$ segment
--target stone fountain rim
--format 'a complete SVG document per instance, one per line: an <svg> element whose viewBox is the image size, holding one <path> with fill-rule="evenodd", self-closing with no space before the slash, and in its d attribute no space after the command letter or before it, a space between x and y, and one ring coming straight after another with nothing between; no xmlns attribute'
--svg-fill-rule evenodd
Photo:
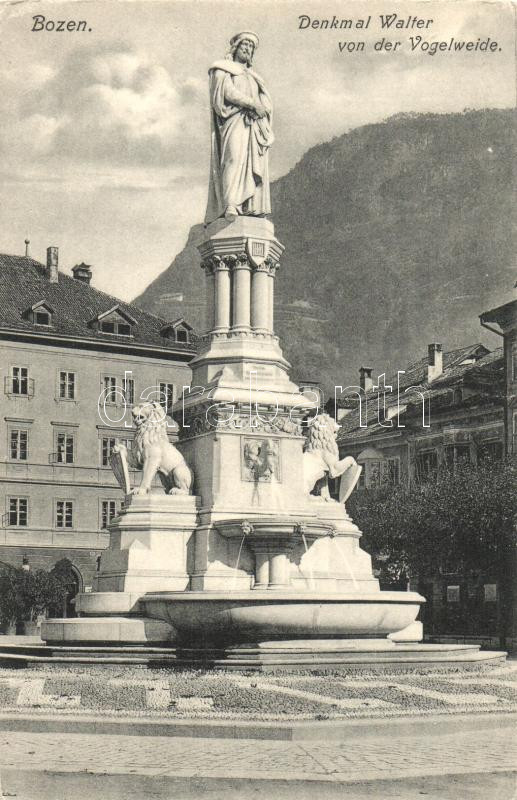
<svg viewBox="0 0 517 800"><path fill-rule="evenodd" d="M416 592L394 591L380 591L376 593L359 594L355 593L319 593L314 591L302 592L285 591L273 590L250 590L245 592L241 591L220 590L153 592L147 593L140 598L141 602L145 603L149 601L166 601L172 599L176 602L244 602L253 603L260 602L277 603L309 603L392 604L421 604L426 602L425 598Z"/></svg>

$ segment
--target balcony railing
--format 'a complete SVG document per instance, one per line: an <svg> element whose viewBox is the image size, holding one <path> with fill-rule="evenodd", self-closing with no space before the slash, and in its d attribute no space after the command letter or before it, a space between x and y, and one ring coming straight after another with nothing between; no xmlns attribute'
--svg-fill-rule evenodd
<svg viewBox="0 0 517 800"><path fill-rule="evenodd" d="M34 397L35 389L34 379L30 378L18 378L10 376L5 376L4 381L4 390L5 394L15 396L27 397L31 398Z"/></svg>

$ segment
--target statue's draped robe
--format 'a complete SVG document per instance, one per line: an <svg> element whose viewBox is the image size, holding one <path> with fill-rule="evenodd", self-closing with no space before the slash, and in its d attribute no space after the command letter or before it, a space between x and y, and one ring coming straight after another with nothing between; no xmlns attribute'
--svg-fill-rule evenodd
<svg viewBox="0 0 517 800"><path fill-rule="evenodd" d="M209 70L212 131L211 166L208 202L205 220L206 224L224 215L228 206L234 206L240 214L263 215L271 212L268 161L268 150L274 140L271 125L272 107L271 100L262 80L255 72L241 64L230 60L223 60L215 63ZM257 120L252 118L253 112L240 104L251 102L261 102L267 112L265 117Z"/></svg>

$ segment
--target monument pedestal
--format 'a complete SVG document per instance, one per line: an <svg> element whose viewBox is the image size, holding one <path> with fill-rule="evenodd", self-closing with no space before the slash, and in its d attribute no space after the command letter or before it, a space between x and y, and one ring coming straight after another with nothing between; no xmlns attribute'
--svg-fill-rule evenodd
<svg viewBox="0 0 517 800"><path fill-rule="evenodd" d="M42 624L41 637L50 642L151 644L164 643L170 644L175 631L169 624L144 617L140 601L146 592L161 590L165 586L172 591L185 591L190 587L189 564L194 558L190 550L192 534L196 526L199 500L196 496L157 494L126 496L121 514L110 524L110 548L102 554L95 592L78 594L76 600L77 618L45 620Z"/></svg>
<svg viewBox="0 0 517 800"><path fill-rule="evenodd" d="M184 495L168 495L158 493L146 495L127 495L122 512L110 525L110 548L102 554L96 588L97 592L145 593L166 586L172 591L181 591L189 588L189 540L196 526L199 497Z"/></svg>

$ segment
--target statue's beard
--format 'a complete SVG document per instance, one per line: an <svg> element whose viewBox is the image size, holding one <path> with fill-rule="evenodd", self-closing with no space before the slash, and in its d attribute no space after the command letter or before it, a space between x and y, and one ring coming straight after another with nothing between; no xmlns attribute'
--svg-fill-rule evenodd
<svg viewBox="0 0 517 800"><path fill-rule="evenodd" d="M252 67L252 63L253 55L250 55L250 56L246 58L244 62L239 60L240 59L236 59L236 52L234 52L232 56L233 60L238 62L239 63L245 63L248 67Z"/></svg>

